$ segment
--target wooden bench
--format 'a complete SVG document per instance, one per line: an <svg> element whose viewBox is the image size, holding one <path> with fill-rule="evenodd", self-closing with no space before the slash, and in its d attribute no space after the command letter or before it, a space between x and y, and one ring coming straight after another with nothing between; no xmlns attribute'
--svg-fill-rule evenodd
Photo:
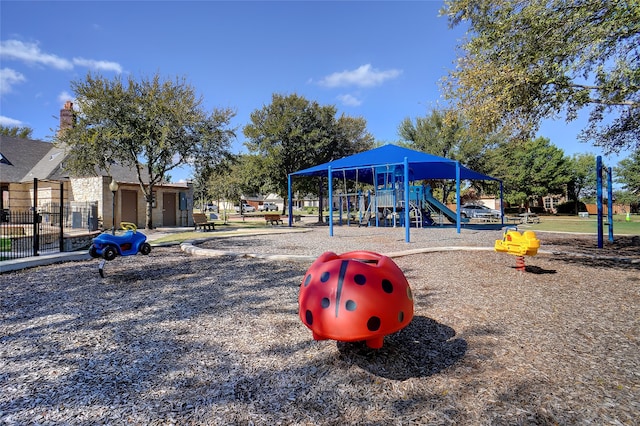
<svg viewBox="0 0 640 426"><path fill-rule="evenodd" d="M198 231L198 227L199 228L205 231L210 230L215 230L215 225L213 221L208 219L206 215L202 213L193 213L194 226L194 230Z"/></svg>
<svg viewBox="0 0 640 426"><path fill-rule="evenodd" d="M265 214L264 217L266 224L277 225L278 223L283 224L283 220L279 214Z"/></svg>

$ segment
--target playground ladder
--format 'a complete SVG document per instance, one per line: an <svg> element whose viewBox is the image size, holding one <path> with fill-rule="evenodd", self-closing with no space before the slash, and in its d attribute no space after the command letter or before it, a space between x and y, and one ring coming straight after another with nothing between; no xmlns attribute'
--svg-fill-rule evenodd
<svg viewBox="0 0 640 426"><path fill-rule="evenodd" d="M410 210L413 214L413 219L410 220L415 221L416 228L417 227L422 227L423 223L422 212L420 208L413 202L412 201L408 204L410 204Z"/></svg>

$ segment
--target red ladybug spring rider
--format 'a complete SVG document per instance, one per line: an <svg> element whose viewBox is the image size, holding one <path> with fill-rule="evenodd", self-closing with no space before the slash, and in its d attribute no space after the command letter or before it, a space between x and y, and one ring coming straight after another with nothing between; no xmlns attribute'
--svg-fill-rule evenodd
<svg viewBox="0 0 640 426"><path fill-rule="evenodd" d="M312 331L314 340L331 339L341 341L360 341L365 340L368 347L377 349L382 347L385 336L400 330L411 322L414 310L412 293L409 284L400 268L388 257L369 251L354 251L338 255L332 252L326 252L316 259L307 271L300 286L299 299L299 314L302 321Z"/></svg>

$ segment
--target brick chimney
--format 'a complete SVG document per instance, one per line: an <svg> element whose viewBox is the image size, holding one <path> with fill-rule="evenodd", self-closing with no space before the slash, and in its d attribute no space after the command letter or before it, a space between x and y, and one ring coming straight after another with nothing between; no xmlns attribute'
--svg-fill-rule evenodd
<svg viewBox="0 0 640 426"><path fill-rule="evenodd" d="M73 103L70 101L66 101L64 105L63 109L60 110L60 130L69 129L73 127L75 123L75 115L73 109Z"/></svg>

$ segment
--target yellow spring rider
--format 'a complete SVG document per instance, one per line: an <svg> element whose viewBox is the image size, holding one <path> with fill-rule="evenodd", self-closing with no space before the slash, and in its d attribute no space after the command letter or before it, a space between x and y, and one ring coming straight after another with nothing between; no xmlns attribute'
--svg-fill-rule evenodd
<svg viewBox="0 0 640 426"><path fill-rule="evenodd" d="M506 228L504 232L502 240L496 240L494 248L498 252L503 252L517 256L516 261L516 268L518 271L525 272L525 267L524 256L535 256L540 246L540 240L538 239L533 231L525 231L521 234L516 228Z"/></svg>

